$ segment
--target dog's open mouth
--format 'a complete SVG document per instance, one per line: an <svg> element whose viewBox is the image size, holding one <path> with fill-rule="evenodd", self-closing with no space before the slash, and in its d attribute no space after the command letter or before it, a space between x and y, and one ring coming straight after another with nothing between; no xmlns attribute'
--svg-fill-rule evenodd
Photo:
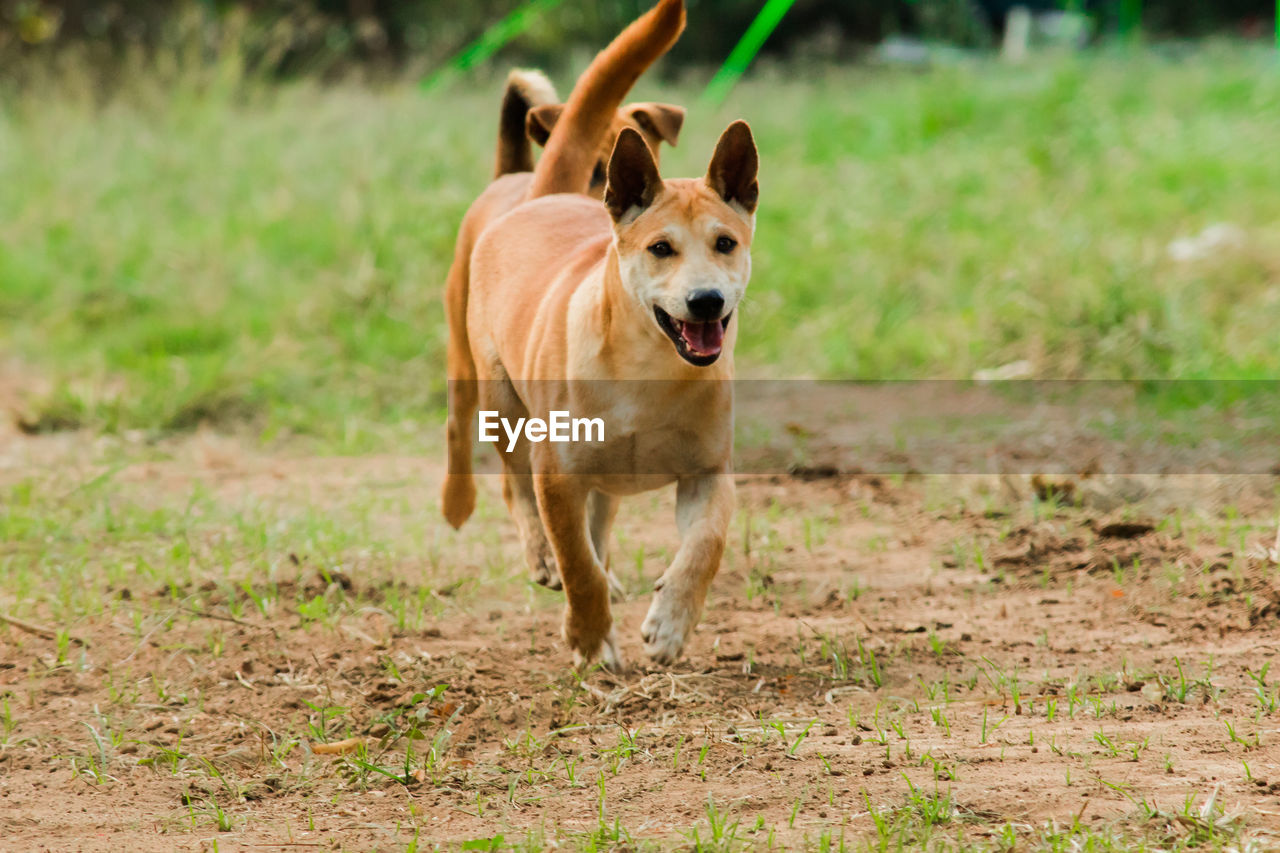
<svg viewBox="0 0 1280 853"><path fill-rule="evenodd" d="M655 304L654 311L657 323L672 341L681 357L690 363L699 366L708 366L716 361L722 350L725 332L732 316L732 312L721 319L703 322L677 320Z"/></svg>

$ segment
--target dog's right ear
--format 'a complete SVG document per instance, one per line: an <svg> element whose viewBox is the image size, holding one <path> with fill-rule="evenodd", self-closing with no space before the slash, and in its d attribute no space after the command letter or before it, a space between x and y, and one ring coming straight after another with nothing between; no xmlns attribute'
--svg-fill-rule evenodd
<svg viewBox="0 0 1280 853"><path fill-rule="evenodd" d="M527 113L526 122L526 130L529 137L537 144L544 147L554 126L559 119L564 109L564 104L547 104L533 108Z"/></svg>
<svg viewBox="0 0 1280 853"><path fill-rule="evenodd" d="M739 206L749 216L754 214L758 203L759 191L757 176L759 163L758 154L751 131L746 122L739 120L729 125L718 141L705 181L726 203Z"/></svg>
<svg viewBox="0 0 1280 853"><path fill-rule="evenodd" d="M604 201L614 221L620 224L635 218L638 214L651 205L661 191L662 182L651 151L640 133L631 127L623 129L619 134L609 161Z"/></svg>

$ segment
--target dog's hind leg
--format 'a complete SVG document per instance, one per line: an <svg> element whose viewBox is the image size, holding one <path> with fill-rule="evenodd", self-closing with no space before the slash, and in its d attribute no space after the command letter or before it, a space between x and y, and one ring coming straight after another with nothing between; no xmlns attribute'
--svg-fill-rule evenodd
<svg viewBox="0 0 1280 853"><path fill-rule="evenodd" d="M671 565L655 584L655 595L642 626L642 632L646 653L658 663L669 664L677 659L699 619L709 587L719 567L734 506L734 483L729 473L680 478L677 489L677 522L681 535L681 544Z"/></svg>
<svg viewBox="0 0 1280 853"><path fill-rule="evenodd" d="M459 246L449 272L446 287L446 305L448 329L447 354L448 402L447 435L447 469L442 490L442 509L447 522L457 530L475 510L476 492L472 469L472 448L471 429L476 413L479 393L476 367L471 350L467 326L469 259L462 246L471 244L465 234L460 236Z"/></svg>
<svg viewBox="0 0 1280 853"><path fill-rule="evenodd" d="M528 566L536 582L551 589L560 589L562 585L561 578L537 508L532 476L528 469L527 447L523 466L507 463L508 456L504 456L504 466L503 493L510 512L516 523Z"/></svg>
<svg viewBox="0 0 1280 853"><path fill-rule="evenodd" d="M576 667L581 668L598 657L606 667L616 670L621 666L611 616L608 581L596 553L587 521L588 490L573 476L538 472L533 478L539 511L559 569L567 600L562 632L573 653Z"/></svg>
<svg viewBox="0 0 1280 853"><path fill-rule="evenodd" d="M622 601L625 597L625 591L612 569L608 551L610 533L618 508L619 498L594 490L589 493L587 508L589 527L593 549L600 564L604 566L613 601Z"/></svg>
<svg viewBox="0 0 1280 853"><path fill-rule="evenodd" d="M525 561L536 582L552 589L561 589L561 582L551 547L548 541L538 509L533 484L530 462L530 442L521 435L512 446L500 441L498 447L503 466L503 496L517 528L524 553ZM487 379L480 385L485 409L499 412L500 417L515 421L528 417L528 410L520 399L501 365L487 365Z"/></svg>

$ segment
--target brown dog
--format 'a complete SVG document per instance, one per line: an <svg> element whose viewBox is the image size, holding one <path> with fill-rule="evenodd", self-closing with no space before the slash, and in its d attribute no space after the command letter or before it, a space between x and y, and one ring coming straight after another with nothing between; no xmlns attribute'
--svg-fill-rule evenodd
<svg viewBox="0 0 1280 853"><path fill-rule="evenodd" d="M662 663L677 658L699 617L708 587L719 566L734 503L731 473L733 313L747 285L758 188L756 150L746 123L735 122L723 133L703 179L662 181L650 147L638 131L622 129L609 159L604 206L580 194L589 184L594 151L626 89L616 83L606 62L597 74L585 74L549 138L525 202L491 225L475 244L465 311L470 364L450 362L449 471L444 490L446 518L464 520L475 501L470 475L471 425L479 402L511 419L563 410L605 422L602 442L558 448L524 439L503 450L504 493L530 556L553 555L569 601L562 630L579 666L600 656L608 666L620 666L610 608L604 544L620 497L676 482L677 522L683 540L672 564L659 580L642 632L648 655ZM663 22L684 15L679 0L662 0L603 53L641 54ZM675 38L663 40L656 58Z"/></svg>
<svg viewBox="0 0 1280 853"><path fill-rule="evenodd" d="M531 140L544 147L563 111L551 82L538 71L514 70L509 74L501 108L494 180L468 209L461 224L446 285L446 305L449 312L449 338L447 348L450 378L467 374L464 366L471 362L465 320L471 256L477 240L487 226L528 198L533 178L533 157ZM608 128L596 146L596 156L586 193L599 200L604 194L605 166L619 131L627 127L641 132L657 158L660 142L676 145L686 111L679 106L642 101L616 109ZM453 510L445 512L448 521L457 529L474 509L474 499L445 501ZM560 577L548 567L549 554L535 560L535 574L540 582L558 589ZM639 77L642 67L631 78Z"/></svg>
<svg viewBox="0 0 1280 853"><path fill-rule="evenodd" d="M476 242L487 226L529 198L534 177L531 139L545 146L564 111L549 80L538 71L515 70L509 75L500 116L494 180L469 208L462 221L446 283L446 309L448 324L447 373L451 380L449 410L474 411L475 373L466 323L471 259ZM637 129L647 140L656 159L660 141L675 146L686 111L675 105L642 103L616 108L643 71L665 52L683 30L685 19L683 3L666 1L634 23L593 61L574 89L615 100L605 116L606 126L587 137L580 135L555 143L562 151L566 148L580 171L584 158L591 158L590 179L571 189L598 199L604 197L604 170L617 135L625 128ZM446 478L443 501L445 518L456 530L474 511L475 494L469 450L465 458L450 451L450 470L455 476ZM526 554L537 581L553 588L561 586L549 551ZM469 445L469 424L450 417L448 431L449 447Z"/></svg>

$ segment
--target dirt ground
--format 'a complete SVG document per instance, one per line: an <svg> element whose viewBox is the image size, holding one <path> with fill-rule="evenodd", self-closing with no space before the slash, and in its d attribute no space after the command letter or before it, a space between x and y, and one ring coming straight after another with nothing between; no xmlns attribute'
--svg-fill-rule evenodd
<svg viewBox="0 0 1280 853"><path fill-rule="evenodd" d="M460 535L439 522L437 457L316 458L251 450L235 439L202 433L155 448L80 436L5 437L0 462L5 537L0 538L0 610L26 625L0 625L0 850L162 850L516 848L947 846L1224 846L1242 849L1280 844L1279 673L1266 674L1280 641L1274 478L1252 478L1225 504L1155 514L1141 504L1103 510L1071 493L1056 502L1043 482L968 477L854 476L827 469L741 478L735 536L687 655L670 669L646 664L638 637L651 583L676 545L670 495L625 502L612 557L629 595L615 605L627 670L576 677L558 633L560 598L526 579L496 480L485 477L479 514ZM31 533L36 505L55 520L45 533ZM325 755L325 744L355 739L355 751ZM186 527L154 513L187 506ZM310 534L295 525L297 506L306 505ZM85 483L104 492L80 508ZM115 520L93 521L106 505Z"/></svg>

